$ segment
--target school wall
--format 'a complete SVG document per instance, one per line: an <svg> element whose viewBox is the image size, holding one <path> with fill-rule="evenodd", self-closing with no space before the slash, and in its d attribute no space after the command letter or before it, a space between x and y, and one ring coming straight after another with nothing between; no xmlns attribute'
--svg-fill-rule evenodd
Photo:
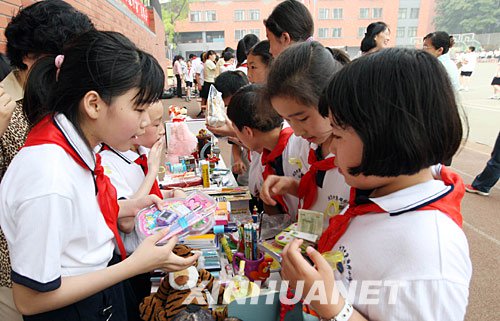
<svg viewBox="0 0 500 321"><path fill-rule="evenodd" d="M156 11L148 7L149 21L149 26L134 15L122 1L118 0L65 0L71 5L88 15L99 30L107 30L121 32L131 39L140 48L150 53L155 56L162 66L166 74L167 67L171 63L166 59L165 48L165 31L160 17ZM0 52L5 53L6 45L6 40L4 34L5 29L12 16L16 14L20 6L27 6L35 2L34 0L0 0Z"/></svg>

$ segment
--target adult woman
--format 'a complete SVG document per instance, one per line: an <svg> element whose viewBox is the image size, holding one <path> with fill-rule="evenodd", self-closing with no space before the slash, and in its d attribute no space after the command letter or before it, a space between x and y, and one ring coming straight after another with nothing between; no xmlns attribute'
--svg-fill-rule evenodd
<svg viewBox="0 0 500 321"><path fill-rule="evenodd" d="M364 38L362 40L360 50L364 54L375 52L387 47L390 40L390 31L386 23L380 21L378 22L374 22L368 25Z"/></svg>

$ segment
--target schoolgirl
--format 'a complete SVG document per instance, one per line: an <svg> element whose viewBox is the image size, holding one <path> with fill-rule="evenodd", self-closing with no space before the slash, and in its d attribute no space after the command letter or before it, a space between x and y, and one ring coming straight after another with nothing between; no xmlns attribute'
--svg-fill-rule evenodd
<svg viewBox="0 0 500 321"><path fill-rule="evenodd" d="M302 144L306 145L301 155L301 162L304 167L304 175L299 181L291 177L269 176L262 186L261 196L264 202L274 205L272 197L277 194L290 194L298 196L300 200L299 208L314 210L323 213L325 229L328 225L328 220L334 215L338 214L347 204L349 197L349 189L344 179L334 164L335 156L329 152L329 146L332 139L330 122L328 118L321 115L318 109L318 104L321 93L326 86L331 75L338 71L341 67L340 63L334 60L331 53L319 43L313 41L293 45L276 58L271 67L267 83L267 90L273 107L290 125L296 135L302 137Z"/></svg>
<svg viewBox="0 0 500 321"><path fill-rule="evenodd" d="M314 22L311 13L302 2L295 0L285 0L278 4L273 10L269 17L263 21L266 29L266 36L270 43L270 52L273 57L277 57L282 52L292 44L312 40L314 29Z"/></svg>
<svg viewBox="0 0 500 321"><path fill-rule="evenodd" d="M330 117L333 127L333 138L330 149L336 156L335 162L352 190L348 209L343 214L334 217L320 239L317 251L310 247L306 250L316 266L311 266L298 252L301 241L295 240L283 251L282 278L289 280L294 288L301 279L305 296L317 280L323 285L326 294L312 300L311 305L324 320L463 320L466 312L469 284L472 272L467 240L463 231L460 204L464 191L462 179L446 167L435 164L454 155L460 145L463 131L454 93L445 69L437 59L427 52L408 49L388 49L358 58L334 76L320 102L320 112ZM332 258L336 253L337 259L327 261L320 253ZM366 296L367 285L372 295Z"/></svg>
<svg viewBox="0 0 500 321"><path fill-rule="evenodd" d="M159 233L145 240L130 257L108 267L113 251L115 238L123 259L126 255L117 228L118 217L135 214L131 208L136 201L118 203L115 189L104 174L99 153L95 155L92 150L98 143L104 143L122 150L128 150L150 122L147 107L159 98L163 90L164 75L157 61L150 55L140 50L123 35L112 32L88 31L65 45L62 55L41 57L31 71L27 82L23 107L29 120L34 126L28 136L26 144L12 162L0 186L0 222L10 248L14 301L26 320L123 320L127 318L123 300L123 291L119 282L135 275L159 268L167 271L185 268L193 263L196 258L184 259L175 256L171 250L177 241L174 237L163 247L155 244L167 231Z"/></svg>

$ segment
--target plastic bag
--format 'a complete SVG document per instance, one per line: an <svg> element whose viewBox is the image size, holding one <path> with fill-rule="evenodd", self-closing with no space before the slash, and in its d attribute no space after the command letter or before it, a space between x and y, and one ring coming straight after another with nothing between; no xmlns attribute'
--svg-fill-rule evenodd
<svg viewBox="0 0 500 321"><path fill-rule="evenodd" d="M225 104L222 98L222 94L211 84L207 101L207 107L206 120L208 125L214 127L219 127L223 126L226 122Z"/></svg>

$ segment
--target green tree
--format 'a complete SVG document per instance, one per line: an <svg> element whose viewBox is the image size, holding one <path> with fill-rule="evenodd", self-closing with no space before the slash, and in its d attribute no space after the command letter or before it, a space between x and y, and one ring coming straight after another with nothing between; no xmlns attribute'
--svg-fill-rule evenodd
<svg viewBox="0 0 500 321"><path fill-rule="evenodd" d="M174 28L176 21L185 19L188 17L189 7L189 0L170 0L170 1L162 5L162 14L164 26L165 27L166 39L169 44L174 44L173 42L175 33Z"/></svg>
<svg viewBox="0 0 500 321"><path fill-rule="evenodd" d="M449 33L475 33L479 34L484 33L500 32L500 0L436 0L436 15L434 22L437 30L447 31Z"/></svg>

